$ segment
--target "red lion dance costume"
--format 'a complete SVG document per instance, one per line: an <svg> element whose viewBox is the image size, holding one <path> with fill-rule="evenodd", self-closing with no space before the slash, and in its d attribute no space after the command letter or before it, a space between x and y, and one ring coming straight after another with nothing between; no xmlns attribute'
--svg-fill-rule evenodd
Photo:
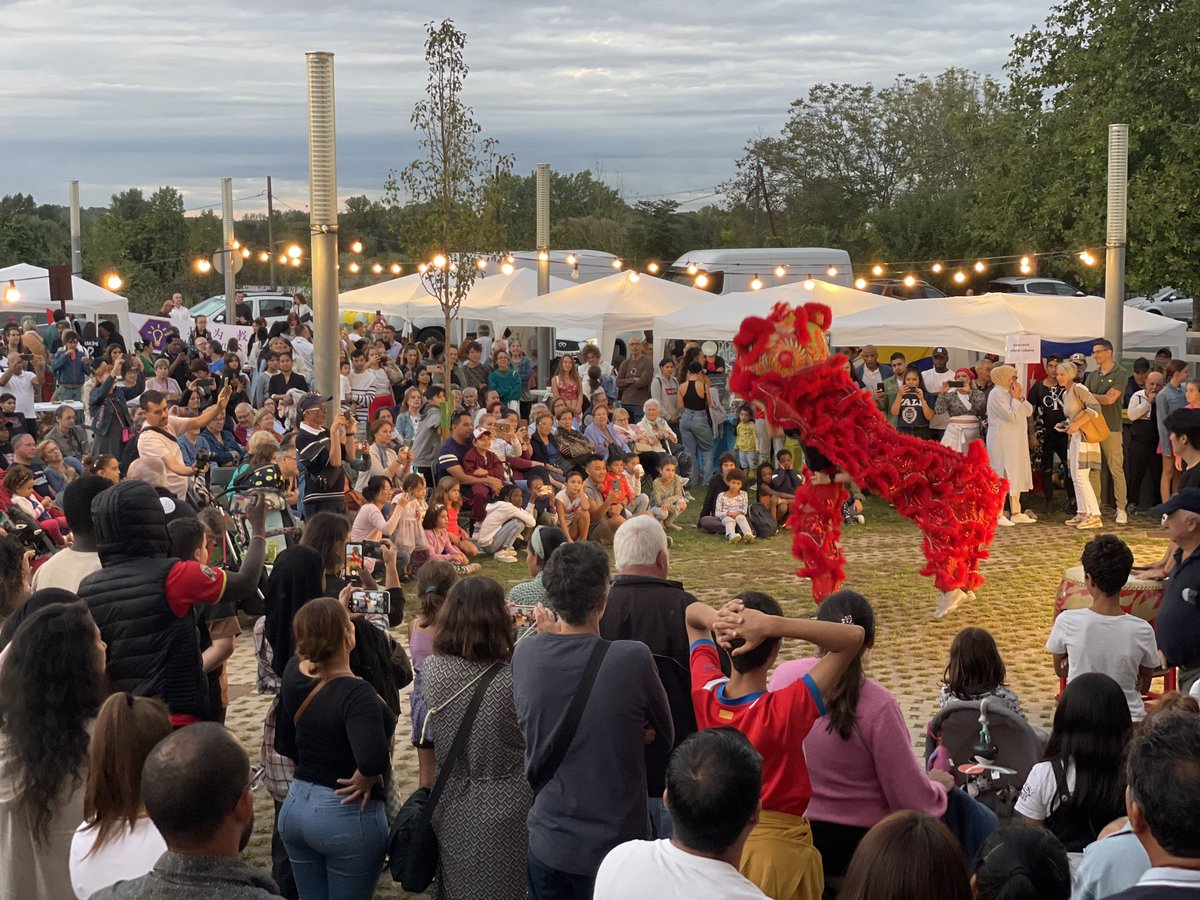
<svg viewBox="0 0 1200 900"><path fill-rule="evenodd" d="M803 441L827 457L859 485L891 502L900 514L917 524L923 532L926 563L920 574L933 577L942 597L935 617L949 612L984 582L978 568L993 537L1007 488L991 467L983 441L973 441L965 455L936 443L898 433L847 373L845 356L830 356L826 336L832 313L826 305L811 303L794 309L784 304L776 305L769 318L747 317L735 339L737 358L729 389L744 397L764 403L768 424L800 431ZM805 469L805 483L797 490L788 524L794 534L793 554L805 564L796 574L811 579L814 598L818 603L840 586L845 578L845 557L839 545L842 519L841 508L849 493L839 483L814 484L811 472Z"/></svg>

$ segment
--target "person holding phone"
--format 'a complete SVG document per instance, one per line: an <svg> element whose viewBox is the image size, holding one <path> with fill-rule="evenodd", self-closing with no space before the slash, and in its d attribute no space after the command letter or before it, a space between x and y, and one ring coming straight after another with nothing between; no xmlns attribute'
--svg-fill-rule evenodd
<svg viewBox="0 0 1200 900"><path fill-rule="evenodd" d="M986 413L986 400L984 392L974 385L974 374L970 368L960 368L955 373L955 378L943 384L934 404L935 415L946 415L949 419L941 444L962 453L966 453L969 444L981 436L981 421Z"/></svg>
<svg viewBox="0 0 1200 900"><path fill-rule="evenodd" d="M903 387L897 394L891 408L892 415L896 417L896 427L898 432L929 440L932 436L929 424L934 414L929 402L929 396L922 383L922 375L916 367L910 367L905 373Z"/></svg>

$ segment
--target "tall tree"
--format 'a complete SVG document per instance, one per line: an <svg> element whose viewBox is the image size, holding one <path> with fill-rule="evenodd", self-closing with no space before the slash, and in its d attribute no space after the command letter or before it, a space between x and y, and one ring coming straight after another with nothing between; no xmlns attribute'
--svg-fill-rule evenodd
<svg viewBox="0 0 1200 900"><path fill-rule="evenodd" d="M502 248L503 231L496 214L499 205L501 178L511 170L512 158L498 153L496 139L482 138L482 127L475 121L473 110L463 100L464 83L469 71L465 58L466 35L448 18L439 23L426 23L425 59L428 66L426 96L415 105L410 121L419 135L419 145L424 154L397 173L391 172L385 186L385 204L400 206L402 190L406 194L427 238L423 249L431 262L423 278L429 292L436 297L443 312L447 341L451 333L451 324L479 272L475 262L479 253L494 253ZM448 356L444 376L448 388L452 381Z"/></svg>

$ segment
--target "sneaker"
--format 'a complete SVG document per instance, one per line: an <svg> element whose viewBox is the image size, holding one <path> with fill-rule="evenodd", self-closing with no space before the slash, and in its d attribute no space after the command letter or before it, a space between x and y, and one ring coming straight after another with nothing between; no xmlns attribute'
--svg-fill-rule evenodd
<svg viewBox="0 0 1200 900"><path fill-rule="evenodd" d="M667 541L668 548L672 548L674 546L674 542L672 537L668 535L666 539Z"/></svg>
<svg viewBox="0 0 1200 900"><path fill-rule="evenodd" d="M962 590L956 589L951 591L941 592L938 605L932 617L935 620L943 618L959 606L968 596Z"/></svg>
<svg viewBox="0 0 1200 900"><path fill-rule="evenodd" d="M1103 523L1100 516L1087 516L1075 527L1079 530L1085 530L1103 528Z"/></svg>
<svg viewBox="0 0 1200 900"><path fill-rule="evenodd" d="M728 541L735 544L742 542L742 535L736 532L728 537Z"/></svg>
<svg viewBox="0 0 1200 900"><path fill-rule="evenodd" d="M1128 514L1125 510L1121 510L1116 513L1115 522L1116 525L1127 525L1129 520L1128 518Z"/></svg>
<svg viewBox="0 0 1200 900"><path fill-rule="evenodd" d="M865 515L859 514L855 516L856 523L859 525L865 525Z"/></svg>
<svg viewBox="0 0 1200 900"><path fill-rule="evenodd" d="M517 554L511 550L503 550L495 553L493 557L495 560L506 563L516 563L518 560Z"/></svg>
<svg viewBox="0 0 1200 900"><path fill-rule="evenodd" d="M694 502L695 498L690 491L686 491L683 495L684 499L690 502Z"/></svg>
<svg viewBox="0 0 1200 900"><path fill-rule="evenodd" d="M1065 525L1071 526L1075 526L1089 518L1084 514L1076 514L1073 518L1066 520Z"/></svg>
<svg viewBox="0 0 1200 900"><path fill-rule="evenodd" d="M998 518L997 522L998 526L1011 527L1015 524L1013 521L1007 517L1002 515Z"/></svg>
<svg viewBox="0 0 1200 900"><path fill-rule="evenodd" d="M752 543L756 540L756 536L752 533L743 535L743 541L746 543Z"/></svg>
<svg viewBox="0 0 1200 900"><path fill-rule="evenodd" d="M673 531L683 531L682 526L672 523L668 525L667 524L667 528Z"/></svg>
<svg viewBox="0 0 1200 900"><path fill-rule="evenodd" d="M1021 512L1011 517L1011 522L1015 524L1028 524L1035 523L1037 520L1031 516L1024 512Z"/></svg>

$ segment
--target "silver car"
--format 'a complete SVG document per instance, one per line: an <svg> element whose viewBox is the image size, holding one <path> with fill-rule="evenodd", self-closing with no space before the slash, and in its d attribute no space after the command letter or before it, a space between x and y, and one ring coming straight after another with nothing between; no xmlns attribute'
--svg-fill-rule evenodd
<svg viewBox="0 0 1200 900"><path fill-rule="evenodd" d="M1084 292L1072 285L1059 279L1044 277L1003 277L989 281L987 288L989 292L1031 294L1057 296L1084 296Z"/></svg>
<svg viewBox="0 0 1200 900"><path fill-rule="evenodd" d="M1193 317L1193 298L1189 295L1172 287L1166 286L1147 296L1137 296L1126 301L1126 306L1185 322L1191 324Z"/></svg>

